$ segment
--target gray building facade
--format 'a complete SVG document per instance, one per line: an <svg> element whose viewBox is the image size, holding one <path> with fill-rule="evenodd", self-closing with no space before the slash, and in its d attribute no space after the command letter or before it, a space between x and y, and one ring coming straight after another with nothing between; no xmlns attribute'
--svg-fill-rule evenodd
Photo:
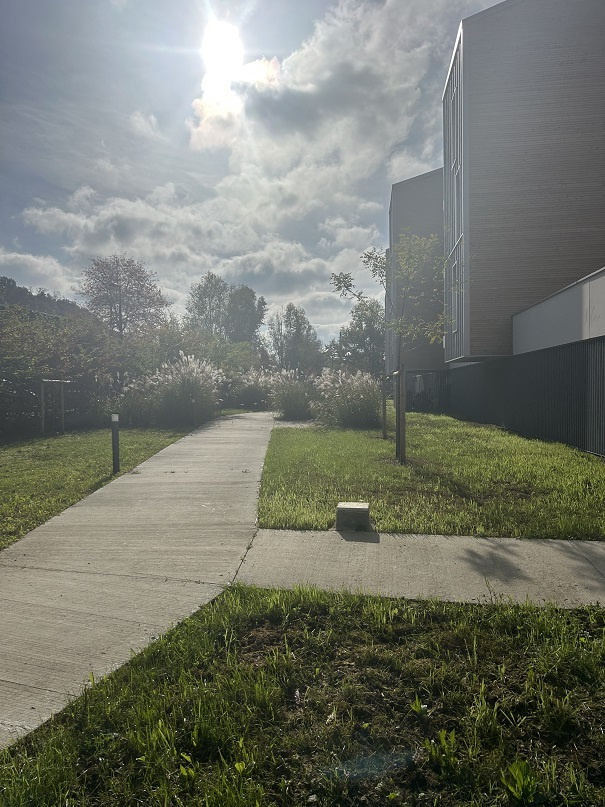
<svg viewBox="0 0 605 807"><path fill-rule="evenodd" d="M461 22L443 96L444 156L444 247L447 260L445 278L445 357L448 362L475 361L513 354L512 316L596 270L605 264L605 46L605 0L507 0Z"/></svg>
<svg viewBox="0 0 605 807"><path fill-rule="evenodd" d="M443 169L439 169L399 182L392 185L389 213L389 248L387 252L387 278L385 302L385 311L387 324L386 347L385 351L387 375L399 368L400 359L410 370L431 370L444 368L443 346L441 342L432 344L426 340L420 340L414 344L400 347L398 336L388 329L388 320L401 316L401 291L397 276L397 265L396 248L401 234L407 230L420 237L436 235L442 240L443 226Z"/></svg>

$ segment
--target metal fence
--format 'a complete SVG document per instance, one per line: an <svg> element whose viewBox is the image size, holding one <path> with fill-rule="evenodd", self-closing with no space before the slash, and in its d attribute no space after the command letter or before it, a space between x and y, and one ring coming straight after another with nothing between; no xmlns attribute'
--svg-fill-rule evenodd
<svg viewBox="0 0 605 807"><path fill-rule="evenodd" d="M27 380L4 378L0 375L0 441L21 437L38 435L42 433L50 435L69 430L94 427L107 422L109 403L107 390L99 386L93 377L64 384L64 390L60 382L47 380L42 391L41 379Z"/></svg>
<svg viewBox="0 0 605 807"><path fill-rule="evenodd" d="M562 442L605 457L605 336L593 339L454 369L449 374L450 391L449 414L465 420L496 424L526 436Z"/></svg>
<svg viewBox="0 0 605 807"><path fill-rule="evenodd" d="M449 411L449 370L443 370L429 371L428 370L406 370L406 407L408 411L443 413Z"/></svg>

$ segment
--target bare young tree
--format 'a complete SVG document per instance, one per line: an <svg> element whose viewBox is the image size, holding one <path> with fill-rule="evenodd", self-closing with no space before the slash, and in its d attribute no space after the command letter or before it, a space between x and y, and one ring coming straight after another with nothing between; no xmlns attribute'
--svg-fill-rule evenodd
<svg viewBox="0 0 605 807"><path fill-rule="evenodd" d="M155 281L155 274L147 269L142 263L124 254L92 259L89 266L83 270L83 278L76 290L85 300L86 307L101 319L108 327L110 332L122 335L128 333L140 333L157 326L165 321L167 309L172 305L165 299L160 288Z"/></svg>

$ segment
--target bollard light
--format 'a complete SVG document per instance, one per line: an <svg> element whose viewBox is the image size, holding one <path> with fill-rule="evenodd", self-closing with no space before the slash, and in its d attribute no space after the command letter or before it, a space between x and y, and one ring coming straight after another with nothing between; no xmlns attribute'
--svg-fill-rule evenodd
<svg viewBox="0 0 605 807"><path fill-rule="evenodd" d="M119 414L111 414L112 430L112 443L113 465L113 475L119 473L120 469L119 444Z"/></svg>

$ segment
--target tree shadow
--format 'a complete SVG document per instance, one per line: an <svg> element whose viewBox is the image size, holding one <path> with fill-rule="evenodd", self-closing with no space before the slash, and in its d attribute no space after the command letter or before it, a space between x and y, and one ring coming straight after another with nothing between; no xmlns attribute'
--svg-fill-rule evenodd
<svg viewBox="0 0 605 807"><path fill-rule="evenodd" d="M504 583L530 581L540 582L535 573L528 576L524 566L530 564L532 569L536 570L536 558L527 552L536 541L540 543L540 549L544 554L544 562L540 568L543 575L560 572L560 582L571 582L574 578L580 581L583 589L599 596L600 601L605 601L605 546L584 542L580 543L566 540L544 539L508 539L503 541L487 538L477 538L477 548L466 549L463 554L463 560L472 568L485 578ZM559 557L563 556L564 565L553 569L547 559L555 554ZM551 582L555 582L544 578L545 587Z"/></svg>
<svg viewBox="0 0 605 807"><path fill-rule="evenodd" d="M465 549L463 558L466 563L485 578L498 580L502 582L519 581L528 581L533 579L523 571L522 565L523 559L518 547L513 544L505 543L494 543L489 538L476 538L477 543L481 542L481 548Z"/></svg>

